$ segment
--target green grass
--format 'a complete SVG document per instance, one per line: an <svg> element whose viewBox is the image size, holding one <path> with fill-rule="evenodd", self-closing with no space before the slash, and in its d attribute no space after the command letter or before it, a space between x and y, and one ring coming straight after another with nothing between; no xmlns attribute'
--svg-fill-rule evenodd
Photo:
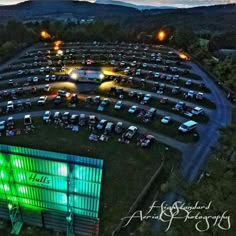
<svg viewBox="0 0 236 236"><path fill-rule="evenodd" d="M84 127L77 133L71 131L63 128L56 128L52 125L47 125L43 124L40 118L34 118L33 121L36 126L36 130L32 133L13 137L1 137L1 143L5 144L23 146L59 152L75 154L104 159L104 166L102 190L100 214L101 220L101 224L100 235L106 236L111 235L112 231L119 222L121 218L125 216L133 202L155 171L159 166L161 161L161 157L165 156L169 159L176 157L179 157L179 153L172 149L166 150L164 145L157 143L155 143L146 149L138 148L133 140L129 145L121 144L117 142L117 136L113 135L107 143L89 141L88 138L89 133L87 127ZM18 127L23 125L23 121L17 121Z"/></svg>

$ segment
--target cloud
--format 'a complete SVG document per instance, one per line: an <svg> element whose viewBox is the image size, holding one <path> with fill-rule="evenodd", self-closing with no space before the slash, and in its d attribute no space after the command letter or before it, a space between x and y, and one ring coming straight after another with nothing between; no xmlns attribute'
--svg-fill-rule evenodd
<svg viewBox="0 0 236 236"><path fill-rule="evenodd" d="M119 1L137 4L140 5L146 5L165 6L174 6L185 7L189 7L203 5L203 6L206 5L225 4L230 3L236 3L236 0L118 0L116 1ZM112 0L110 1L110 2L112 2ZM106 1L109 2L108 0ZM115 2L116 0L114 0Z"/></svg>

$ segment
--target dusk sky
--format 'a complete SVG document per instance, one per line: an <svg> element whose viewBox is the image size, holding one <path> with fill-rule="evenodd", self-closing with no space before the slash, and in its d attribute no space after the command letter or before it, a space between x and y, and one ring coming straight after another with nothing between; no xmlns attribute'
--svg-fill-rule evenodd
<svg viewBox="0 0 236 236"><path fill-rule="evenodd" d="M190 7L204 5L224 4L227 3L236 3L236 0L116 0L125 2L132 3L139 5L144 5L163 6L167 6L186 7ZM23 0L0 0L0 5L6 5L15 4L21 2L23 2ZM107 2L112 2L112 0L104 0ZM95 0L88 0L91 2L95 2ZM47 1L51 1L49 0L44 0ZM57 1L55 0L50 0L53 1Z"/></svg>

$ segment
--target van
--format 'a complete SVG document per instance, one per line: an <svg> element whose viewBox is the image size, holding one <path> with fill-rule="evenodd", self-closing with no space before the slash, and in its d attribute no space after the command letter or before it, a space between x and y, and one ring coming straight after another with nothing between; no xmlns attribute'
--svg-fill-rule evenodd
<svg viewBox="0 0 236 236"><path fill-rule="evenodd" d="M186 133L196 128L197 124L197 122L191 120L189 121L188 121L182 124L178 129L180 131L184 133Z"/></svg>
<svg viewBox="0 0 236 236"><path fill-rule="evenodd" d="M31 115L27 114L29 115L25 115L24 118L24 124L25 126L32 125L32 122Z"/></svg>

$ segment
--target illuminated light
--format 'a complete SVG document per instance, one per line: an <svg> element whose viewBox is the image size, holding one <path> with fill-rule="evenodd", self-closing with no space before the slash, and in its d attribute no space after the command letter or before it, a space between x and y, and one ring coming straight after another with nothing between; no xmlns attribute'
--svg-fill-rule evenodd
<svg viewBox="0 0 236 236"><path fill-rule="evenodd" d="M21 186L20 188L19 186L19 191L23 193L26 193L27 192L27 188L23 186Z"/></svg>
<svg viewBox="0 0 236 236"><path fill-rule="evenodd" d="M10 210L14 207L13 206L10 202L8 205L8 209Z"/></svg>
<svg viewBox="0 0 236 236"><path fill-rule="evenodd" d="M70 76L73 80L77 80L78 78L78 74L74 72L70 74Z"/></svg>
<svg viewBox="0 0 236 236"><path fill-rule="evenodd" d="M42 38L47 39L51 37L51 35L45 31L41 31L41 33L40 34Z"/></svg>
<svg viewBox="0 0 236 236"><path fill-rule="evenodd" d="M17 175L20 182L21 181L25 179L25 174L20 173L20 174Z"/></svg>
<svg viewBox="0 0 236 236"><path fill-rule="evenodd" d="M5 191L9 191L10 189L8 185L6 184L5 183L2 187Z"/></svg>
<svg viewBox="0 0 236 236"><path fill-rule="evenodd" d="M189 57L183 53L179 53L179 57L182 59L187 60L189 60Z"/></svg>
<svg viewBox="0 0 236 236"><path fill-rule="evenodd" d="M164 41L166 38L166 33L164 31L160 31L160 33L159 31L157 37L159 41Z"/></svg>
<svg viewBox="0 0 236 236"><path fill-rule="evenodd" d="M54 50L57 51L59 50L59 46L54 46Z"/></svg>
<svg viewBox="0 0 236 236"><path fill-rule="evenodd" d="M0 173L0 177L3 179L5 176L4 172L2 170Z"/></svg>
<svg viewBox="0 0 236 236"><path fill-rule="evenodd" d="M27 204L30 204L30 201L27 199L23 199L23 202Z"/></svg>
<svg viewBox="0 0 236 236"><path fill-rule="evenodd" d="M99 76L102 81L105 77L105 75L104 74L100 74L100 76Z"/></svg>
<svg viewBox="0 0 236 236"><path fill-rule="evenodd" d="M110 81L102 83L99 87L99 90L103 91L107 91L108 90L112 87L114 87L114 85L115 85L113 81Z"/></svg>
<svg viewBox="0 0 236 236"><path fill-rule="evenodd" d="M63 176L67 176L68 174L68 170L66 165L62 166L60 166L59 169L59 175Z"/></svg>
<svg viewBox="0 0 236 236"><path fill-rule="evenodd" d="M60 46L62 43L62 41L60 40L56 41L54 43L55 46Z"/></svg>
<svg viewBox="0 0 236 236"><path fill-rule="evenodd" d="M57 55L61 55L59 56L63 55L63 51L62 50L58 50L57 53Z"/></svg>
<svg viewBox="0 0 236 236"><path fill-rule="evenodd" d="M21 168L23 165L21 160L15 159L17 160L13 160L15 161L13 162L16 167Z"/></svg>

